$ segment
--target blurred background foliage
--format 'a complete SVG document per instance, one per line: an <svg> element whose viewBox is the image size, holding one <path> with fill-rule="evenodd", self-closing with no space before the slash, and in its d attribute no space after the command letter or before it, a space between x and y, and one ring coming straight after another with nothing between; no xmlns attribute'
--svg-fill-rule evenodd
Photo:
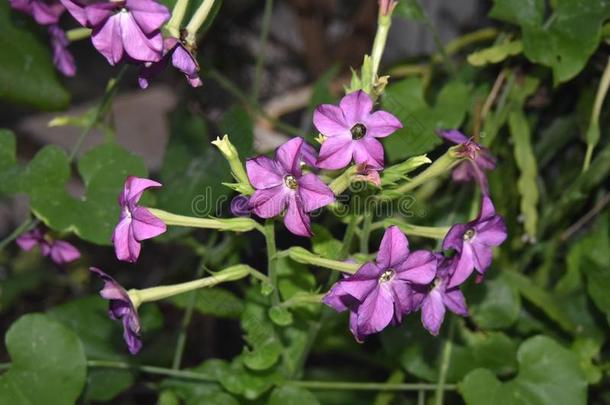
<svg viewBox="0 0 610 405"><path fill-rule="evenodd" d="M117 264L109 244L119 208L115 201L126 174L151 175L165 185L149 203L180 214L226 215L232 193L219 183L230 180L228 166L208 141L228 132L243 157L271 150L289 136L316 137L310 115L317 104L337 101L350 77L349 67L359 67L377 28L375 0L224 1L198 46L204 87L194 90L184 85L183 78L169 70L146 91L136 89L136 69L128 69L111 93L104 91L120 69L109 67L86 40L72 44L78 67L76 79L60 79L54 71L44 31L4 3L0 4L0 121L0 198L0 232L7 237L40 221L81 248L83 258L67 268L57 268L36 252L22 252L13 244L0 243L0 324L6 335L2 358L9 370L0 375L0 403L27 404L113 403L208 404L420 404L433 401L433 391L444 390L446 404L610 404L608 338L610 315L610 263L609 204L610 149L607 102L610 1L601 0L508 0L455 2L400 0L381 72L392 76L380 105L400 117L406 128L385 139L386 157L392 164L425 153L433 159L443 152L437 128L459 128L491 149L500 164L488 179L496 208L508 220L509 240L500 248L484 283L468 285L465 292L472 316L450 320L437 338L427 335L416 316L358 345L349 333L345 316L326 313L319 305L305 304L272 309L258 286L244 281L141 307L145 346L139 357L130 357L122 346L120 326L106 318L106 303L97 296L97 281L89 280L88 266L94 264L112 273L125 286L141 287L182 281L241 262L265 269L261 236L175 231L145 245L139 264ZM442 226L471 219L478 199L474 187L442 179L427 184L415 193L408 223ZM299 292L313 292L328 279L328 271L304 266L284 258L279 261L280 293L285 302L298 302ZM281 232L279 248L301 245L333 259L340 250L344 224L324 214L312 243ZM367 386L368 382L417 385L384 391ZM259 41L267 6L270 11L269 41ZM93 131L77 154L72 152L79 133ZM355 382L340 390L325 389L324 382ZM413 237L416 246L438 248L434 243ZM371 246L377 246L382 230L375 230Z"/></svg>

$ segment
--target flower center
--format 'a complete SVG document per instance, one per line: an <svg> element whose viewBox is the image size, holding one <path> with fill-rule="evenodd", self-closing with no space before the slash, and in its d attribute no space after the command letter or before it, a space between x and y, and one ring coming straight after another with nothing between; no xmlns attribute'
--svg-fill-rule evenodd
<svg viewBox="0 0 610 405"><path fill-rule="evenodd" d="M379 278L379 282L381 283L385 283L391 281L395 275L395 271L391 269L387 269L389 270L384 271Z"/></svg>
<svg viewBox="0 0 610 405"><path fill-rule="evenodd" d="M463 240L465 241L469 241L473 239L476 233L474 229L472 228L468 228L470 229L467 229L463 236Z"/></svg>
<svg viewBox="0 0 610 405"><path fill-rule="evenodd" d="M350 131L352 136L352 139L357 140L361 139L362 138L366 135L367 130L365 126L361 123L357 123L352 127Z"/></svg>
<svg viewBox="0 0 610 405"><path fill-rule="evenodd" d="M296 179L293 175L288 175L284 177L284 182L287 187L294 190L295 189L297 189L298 185L298 183Z"/></svg>

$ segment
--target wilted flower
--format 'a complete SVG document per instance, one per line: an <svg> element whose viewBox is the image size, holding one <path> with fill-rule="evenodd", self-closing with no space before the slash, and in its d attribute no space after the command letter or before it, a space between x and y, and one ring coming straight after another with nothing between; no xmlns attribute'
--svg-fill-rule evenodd
<svg viewBox="0 0 610 405"><path fill-rule="evenodd" d="M43 256L48 256L58 265L62 265L76 260L80 258L80 253L76 247L69 243L61 240L54 240L49 236L44 234L42 230L37 228L29 232L24 233L17 238L16 242L21 249L28 251L32 249L36 246L39 246Z"/></svg>
<svg viewBox="0 0 610 405"><path fill-rule="evenodd" d="M489 194L487 178L484 172L495 169L496 165L495 159L488 149L475 142L472 138L468 138L456 129L445 131L439 131L439 135L445 139L455 144L459 145L458 152L459 157L468 158L460 164L452 171L452 177L454 181L463 182L475 180L479 183L483 193L487 195Z"/></svg>
<svg viewBox="0 0 610 405"><path fill-rule="evenodd" d="M384 111L371 112L373 107L373 101L367 93L361 90L349 94L342 98L339 106L325 104L318 106L314 112L313 120L316 127L326 138L322 145L317 163L318 167L326 169L340 169L347 166L352 159L358 164L367 164L372 167L379 169L384 167L384 155L383 146L376 138L386 137L403 126L394 115Z"/></svg>
<svg viewBox="0 0 610 405"><path fill-rule="evenodd" d="M413 285L426 285L434 279L436 272L437 260L431 252L421 250L410 252L406 236L395 226L391 226L385 231L375 263L366 263L354 274L338 281L324 298L324 303L339 312L350 310L350 330L360 343L368 335L381 331L392 322L398 323L402 320L402 315L414 309L413 294Z"/></svg>
<svg viewBox="0 0 610 405"><path fill-rule="evenodd" d="M164 40L163 58L159 61L146 64L140 71L138 80L140 87L144 89L148 87L150 79L161 72L166 66L170 60L173 66L184 74L187 80L192 87L198 87L203 84L198 75L199 66L193 54L176 38L171 37Z"/></svg>
<svg viewBox="0 0 610 405"><path fill-rule="evenodd" d="M137 354L142 347L142 343L140 338L141 332L140 320L135 306L126 290L117 282L111 277L98 268L91 267L90 271L98 275L104 282L104 286L100 293L103 298L109 301L109 308L108 313L111 319L122 321L124 331L123 336L129 351L132 354Z"/></svg>
<svg viewBox="0 0 610 405"><path fill-rule="evenodd" d="M59 0L10 0L11 6L15 9L31 15L38 24L43 25L57 24L61 15L65 11L65 7L61 4Z"/></svg>
<svg viewBox="0 0 610 405"><path fill-rule="evenodd" d="M363 165L358 165L356 174L354 175L354 179L367 182L378 188L381 187L381 178L379 174L379 171L372 167L366 164L361 164Z"/></svg>
<svg viewBox="0 0 610 405"><path fill-rule="evenodd" d="M255 214L263 218L269 218L274 217L286 210L284 221L285 225L292 233L302 236L311 236L309 212L332 203L335 199L333 192L313 173L303 174L301 169L302 149L304 142L303 138L293 138L279 147L276 152L274 160L265 156L249 159L246 163L246 169L251 184L256 190L250 199L250 206Z"/></svg>
<svg viewBox="0 0 610 405"><path fill-rule="evenodd" d="M48 31L51 37L51 43L53 51L53 61L57 69L66 76L74 76L76 72L76 68L74 58L68 49L69 42L64 31L57 25L49 25Z"/></svg>
<svg viewBox="0 0 610 405"><path fill-rule="evenodd" d="M163 49L163 39L160 29L170 18L170 12L165 6L153 0L98 0L93 2L82 0L60 0L76 20L83 26L92 28L92 42L95 47L108 61L112 65L119 63L126 57L130 61L155 62L161 60Z"/></svg>
<svg viewBox="0 0 610 405"><path fill-rule="evenodd" d="M146 189L153 187L161 187L161 184L152 180L129 176L126 180L123 191L119 197L119 204L121 207L120 220L114 231L112 239L114 245L117 258L124 261L135 262L139 256L141 248L141 241L155 237L165 232L166 228L165 223L155 216L146 208L137 206L139 200Z"/></svg>
<svg viewBox="0 0 610 405"><path fill-rule="evenodd" d="M462 316L468 316L468 311L464 296L458 287L447 288L450 276L450 272L454 267L451 262L456 259L446 259L441 255L437 253L438 264L438 268L436 276L431 286L414 286L414 301L417 309L421 309L421 317L423 326L433 335L437 335L444 320L447 309L456 314Z"/></svg>
<svg viewBox="0 0 610 405"><path fill-rule="evenodd" d="M453 267L450 272L451 274L448 289L463 283L475 269L482 275L492 263L492 248L501 244L507 237L507 231L505 223L502 217L496 214L492 201L488 196L483 196L479 215L475 220L465 224L457 224L452 226L445 237L443 244L443 249L453 249L457 252L456 259L452 263Z"/></svg>

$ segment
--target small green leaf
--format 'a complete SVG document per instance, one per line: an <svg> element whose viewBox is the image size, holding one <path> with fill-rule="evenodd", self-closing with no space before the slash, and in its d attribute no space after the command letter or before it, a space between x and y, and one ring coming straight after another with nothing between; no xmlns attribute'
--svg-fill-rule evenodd
<svg viewBox="0 0 610 405"><path fill-rule="evenodd" d="M268 314L271 320L276 324L280 326L287 326L291 325L293 321L293 317L290 311L285 308L277 306L275 306L269 309Z"/></svg>
<svg viewBox="0 0 610 405"><path fill-rule="evenodd" d="M313 252L324 257L337 260L341 251L342 244L340 240L335 239L328 229L317 224L313 224L313 231L314 235L311 240Z"/></svg>
<svg viewBox="0 0 610 405"><path fill-rule="evenodd" d="M472 53L467 57L467 61L474 66L484 66L490 64L497 64L507 59L508 57L520 54L523 50L523 44L519 39L514 41L507 41Z"/></svg>
<svg viewBox="0 0 610 405"><path fill-rule="evenodd" d="M520 297L517 291L506 279L501 272L492 278L486 279L484 283L475 286L471 286L466 292L468 299L470 313L474 321L480 328L487 329L497 329L508 328L517 321L521 307Z"/></svg>
<svg viewBox="0 0 610 405"><path fill-rule="evenodd" d="M59 81L51 56L50 46L42 43L32 31L39 28L34 24L25 24L25 17L14 15L10 10L10 4L6 2L0 2L0 55L2 55L2 62L0 66L0 100L27 105L46 110L54 110L61 109L67 106L70 98L69 94Z"/></svg>
<svg viewBox="0 0 610 405"><path fill-rule="evenodd" d="M513 23L519 25L538 25L542 24L545 8L544 0L494 0L494 4L489 14L490 17Z"/></svg>
<svg viewBox="0 0 610 405"><path fill-rule="evenodd" d="M518 404L539 405L554 405L558 404L585 405L587 401L587 385L585 377L578 364L578 357L569 350L563 347L547 336L536 336L526 341L520 346L517 356L519 364L519 371L517 377L507 382L500 382L491 371L484 369L477 369L468 374L459 387L467 405L514 405Z"/></svg>
<svg viewBox="0 0 610 405"><path fill-rule="evenodd" d="M11 368L0 377L0 404L21 405L44 404L53 405L70 405L75 403L85 385L86 371L86 359L83 347L77 336L62 325L41 314L30 314L22 317L11 326L6 335L6 347L11 357Z"/></svg>
<svg viewBox="0 0 610 405"><path fill-rule="evenodd" d="M283 385L285 386L278 387L272 392L269 398L268 405L319 405L320 403L314 395L309 391L302 388L289 385Z"/></svg>
<svg viewBox="0 0 610 405"><path fill-rule="evenodd" d="M237 106L233 106L223 114L220 124L220 128L223 134L228 134L232 142L237 149L240 155L245 158L252 156L254 153L253 145L254 127L251 117L243 107Z"/></svg>
<svg viewBox="0 0 610 405"><path fill-rule="evenodd" d="M521 201L520 205L526 234L531 242L535 241L537 236L538 220L538 206L539 194L537 180L538 172L536 160L533 150L531 138L531 132L526 117L522 111L515 111L509 114L509 126L514 146L514 155L517 166L520 171L520 176L517 182L517 187L521 196Z"/></svg>

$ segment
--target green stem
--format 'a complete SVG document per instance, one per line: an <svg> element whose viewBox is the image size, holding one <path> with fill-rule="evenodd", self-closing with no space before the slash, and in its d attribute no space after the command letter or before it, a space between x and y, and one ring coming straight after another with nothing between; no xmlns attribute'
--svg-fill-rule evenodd
<svg viewBox="0 0 610 405"><path fill-rule="evenodd" d="M262 28L259 41L260 47L256 61L254 81L252 91L252 100L256 103L259 97L262 78L263 69L265 61L266 51L273 8L273 0L266 0L265 5L262 23Z"/></svg>
<svg viewBox="0 0 610 405"><path fill-rule="evenodd" d="M133 304L136 308L143 303L148 302L152 302L164 299L187 292L202 288L215 286L223 282L239 280L251 274L251 266L240 264L228 268L216 273L211 276L188 282L172 285L160 286L139 290L133 289L128 291L129 296Z"/></svg>
<svg viewBox="0 0 610 405"><path fill-rule="evenodd" d="M38 220L33 219L32 217L29 217L21 223L17 228L13 230L14 231L0 241L0 252L9 244L16 239L22 234L30 230L38 224Z"/></svg>
<svg viewBox="0 0 610 405"><path fill-rule="evenodd" d="M444 239L444 238L451 227L435 227L421 226L405 223L399 220L393 219L388 219L372 224L372 229L376 229L383 228L394 225L397 226L405 233L409 236L417 236L429 238L434 239Z"/></svg>
<svg viewBox="0 0 610 405"><path fill-rule="evenodd" d="M157 375L161 375L183 379L212 382L217 381L215 378L200 373L183 370L176 370L167 368L152 366L131 364L117 361L95 360L87 360L87 366L91 368L109 368L113 369L136 370L143 373Z"/></svg>
<svg viewBox="0 0 610 405"><path fill-rule="evenodd" d="M348 168L340 175L330 182L329 187L333 192L337 196L344 192L351 184L353 177L358 171L358 166L354 165Z"/></svg>
<svg viewBox="0 0 610 405"><path fill-rule="evenodd" d="M191 321L198 294L198 290L194 290L190 295L188 304L182 319L173 359L172 365L172 369L180 369L181 364L185 348L188 327ZM205 265L206 259L202 258L196 272L195 276L196 280L202 277L205 270Z"/></svg>
<svg viewBox="0 0 610 405"><path fill-rule="evenodd" d="M112 99L113 99L118 89L118 85L120 82L128 67L128 65L124 65L115 78L110 80L102 99L91 119L80 135L73 147L69 157L70 162L73 162L82 144L86 138L105 115L110 107Z"/></svg>
<svg viewBox="0 0 610 405"><path fill-rule="evenodd" d="M186 27L187 32L186 41L189 44L194 44L196 40L196 35L198 31L204 23L208 16L214 4L215 0L203 0Z"/></svg>
<svg viewBox="0 0 610 405"><path fill-rule="evenodd" d="M389 31L391 26L392 18L392 11L385 15L379 12L378 19L378 25L373 45L371 58L372 62L371 77L371 82L373 85L376 83L380 64L386 44Z"/></svg>
<svg viewBox="0 0 610 405"><path fill-rule="evenodd" d="M287 384L304 388L316 390L345 390L368 391L417 391L421 390L432 391L438 388L436 384L418 383L400 383L396 384L388 383L362 382L318 381L291 381ZM457 385L444 385L442 390L457 390Z"/></svg>
<svg viewBox="0 0 610 405"><path fill-rule="evenodd" d="M163 221L166 225L173 226L193 227L196 228L213 229L223 231L247 232L256 229L263 232L262 227L257 222L250 218L243 217L235 218L203 218L179 215L162 210L153 208L147 208L152 214Z"/></svg>
<svg viewBox="0 0 610 405"><path fill-rule="evenodd" d="M334 260L321 257L301 247L293 247L281 253L287 253L291 259L299 263L312 265L351 274L355 273L360 268L361 264Z"/></svg>
<svg viewBox="0 0 610 405"><path fill-rule="evenodd" d="M598 88L592 111L590 124L587 133L587 148L582 171L584 172L588 170L590 165L594 149L599 141L600 135L599 117L600 115L602 106L610 85L610 58L609 58Z"/></svg>
<svg viewBox="0 0 610 405"><path fill-rule="evenodd" d="M172 15L170 19L165 28L170 35L176 38L180 38L180 30L186 11L188 7L189 0L177 0L172 11Z"/></svg>
<svg viewBox="0 0 610 405"><path fill-rule="evenodd" d="M455 325L455 318L451 317L450 321L449 330L448 336L444 346L441 360L441 364L439 374L439 379L436 386L435 393L435 405L441 405L443 404L446 381L448 371L450 363L452 348L452 341L454 333Z"/></svg>
<svg viewBox="0 0 610 405"><path fill-rule="evenodd" d="M298 293L289 299L285 301L280 304L281 307L288 308L309 304L321 304L323 297L327 294L316 294L302 293Z"/></svg>
<svg viewBox="0 0 610 405"><path fill-rule="evenodd" d="M239 88L236 84L216 70L208 67L205 71L206 76L214 80L221 86L244 104L257 115L263 118L279 129L289 134L297 136L306 136L305 132L301 129L285 123L271 116L249 97L243 92Z"/></svg>
<svg viewBox="0 0 610 405"><path fill-rule="evenodd" d="M69 41L72 42L88 38L92 35L91 34L92 30L89 28L79 27L81 28L76 28L66 31L66 36Z"/></svg>
<svg viewBox="0 0 610 405"><path fill-rule="evenodd" d="M276 264L277 260L277 254L275 238L275 223L273 219L267 219L264 228L264 233L266 244L268 264L268 274L269 280L273 288L272 302L274 306L279 304L280 300L279 291L277 283L277 268Z"/></svg>

